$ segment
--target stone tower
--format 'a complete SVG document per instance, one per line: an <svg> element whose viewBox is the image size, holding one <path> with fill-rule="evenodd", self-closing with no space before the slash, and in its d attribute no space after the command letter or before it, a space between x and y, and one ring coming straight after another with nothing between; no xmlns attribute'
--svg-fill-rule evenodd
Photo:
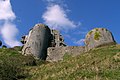
<svg viewBox="0 0 120 80"><path fill-rule="evenodd" d="M31 55L35 56L35 57L40 59L45 60L47 56L47 49L49 46L51 42L50 37L51 39L51 32L49 28L47 28L49 27L43 24L37 24L32 28L34 29L31 29L28 35L23 37L22 36L22 41L21 41L24 45L22 50L22 54L27 55L31 54Z"/></svg>
<svg viewBox="0 0 120 80"><path fill-rule="evenodd" d="M27 55L32 55L37 58L44 60L46 59L47 55L47 48L50 47L55 47L66 46L64 42L64 37L63 39L62 35L60 35L59 31L55 30L50 29L52 30L50 30L49 27L43 24L36 24L29 32L29 34L25 36L23 36L21 41L24 45L22 50L22 54Z"/></svg>
<svg viewBox="0 0 120 80"><path fill-rule="evenodd" d="M52 33L51 41L52 39L51 43L51 47L55 47L66 46L65 42L64 44L64 39L60 33L59 31L51 29L51 35Z"/></svg>

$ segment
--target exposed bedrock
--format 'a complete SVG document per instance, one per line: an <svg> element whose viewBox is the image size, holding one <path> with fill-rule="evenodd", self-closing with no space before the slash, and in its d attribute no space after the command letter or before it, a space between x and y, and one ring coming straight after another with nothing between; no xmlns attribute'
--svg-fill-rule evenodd
<svg viewBox="0 0 120 80"><path fill-rule="evenodd" d="M51 33L49 28L47 28L49 27L43 24L37 24L32 28L34 29L31 29L28 35L22 38L25 39L21 41L25 44L24 45L22 50L22 54L26 54L24 55L30 54L36 57L37 58L44 60L46 60L47 54L47 49L49 46L51 39L50 41Z"/></svg>
<svg viewBox="0 0 120 80"><path fill-rule="evenodd" d="M91 49L102 46L107 45L109 45L116 44L116 43L113 36L111 32L104 28L96 28L88 32L88 34L86 36L85 41L86 51L89 51Z"/></svg>

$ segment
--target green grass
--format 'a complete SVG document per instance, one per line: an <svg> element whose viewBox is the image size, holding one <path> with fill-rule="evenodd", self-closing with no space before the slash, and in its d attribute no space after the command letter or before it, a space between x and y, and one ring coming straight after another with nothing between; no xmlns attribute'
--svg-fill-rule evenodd
<svg viewBox="0 0 120 80"><path fill-rule="evenodd" d="M22 64L23 67L19 67L23 69L24 69L22 75L25 73L27 73L27 76L24 77L23 80L120 80L120 45L114 45L112 46L108 46L97 48L94 49L88 52L84 53L81 54L81 55L74 57L69 56L71 55L65 55L63 61L55 62L50 63L50 62L40 62L35 61L37 65L32 66L30 65L25 65L28 63L33 61L29 61L34 59L29 58L25 59L27 58L23 56L16 50L6 49L0 49L0 53L0 60L5 61L7 60L3 60L8 56L10 58L7 58L8 62L12 59L15 59L16 63L13 60L11 61L14 62L13 65L17 64L17 63ZM17 57L18 59L14 58ZM1 55L5 55L3 56L1 56ZM43 63L45 64L42 64Z"/></svg>
<svg viewBox="0 0 120 80"><path fill-rule="evenodd" d="M64 60L62 61L50 63L44 64L40 66L28 67L27 68L29 71L29 75L30 73L31 77L25 79L28 80L120 80L120 46L107 46L105 47L97 48L86 53L84 53L76 57L70 57L70 55L67 56L67 55L64 56Z"/></svg>
<svg viewBox="0 0 120 80"><path fill-rule="evenodd" d="M0 48L0 80L12 80L25 79L28 75L29 77L28 71L26 71L25 67L29 66L33 66L37 65L36 63L37 61L31 56L24 56L20 54L22 53L19 53L21 49L20 47L16 47L14 48L9 48L11 49L4 48Z"/></svg>

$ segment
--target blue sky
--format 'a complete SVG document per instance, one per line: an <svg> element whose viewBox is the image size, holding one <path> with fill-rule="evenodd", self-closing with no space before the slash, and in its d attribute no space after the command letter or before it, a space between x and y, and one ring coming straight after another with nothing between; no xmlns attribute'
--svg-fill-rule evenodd
<svg viewBox="0 0 120 80"><path fill-rule="evenodd" d="M0 39L5 42L4 43L11 47L19 45L21 45L19 42L21 38L22 35L24 35L28 34L29 29L31 29L35 24L40 23L44 23L48 25L51 28L60 30L61 34L65 37L65 40L66 44L71 45L77 46L79 45L83 45L83 43L86 33L90 30L97 27L102 27L106 28L112 32L117 43L120 43L120 36L119 38L120 26L120 0L5 0L7 1L0 0L0 30L1 28ZM6 7L6 11L2 7L4 6L9 6L7 7ZM4 5L3 4L2 2L9 2ZM6 13L5 14L1 12L8 12ZM9 17L7 13L9 13L10 15ZM6 26L11 26L9 27L4 27ZM11 9L7 9L8 7ZM8 30L5 29L7 28Z"/></svg>

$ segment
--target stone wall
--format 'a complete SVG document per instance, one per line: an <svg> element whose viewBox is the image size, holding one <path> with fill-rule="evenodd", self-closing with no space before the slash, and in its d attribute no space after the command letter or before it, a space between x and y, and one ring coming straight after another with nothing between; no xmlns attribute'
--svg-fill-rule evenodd
<svg viewBox="0 0 120 80"><path fill-rule="evenodd" d="M21 41L24 45L22 50L22 54L27 55L31 54L37 58L44 60L50 61L53 62L51 61L56 61L63 60L64 55L67 54L73 56L75 56L87 51L91 50L91 49L105 45L112 44L116 44L116 41L115 41L113 36L111 32L104 28L96 28L87 33L85 40L85 44L84 48L83 46L66 46L65 42L64 44L64 39L62 35L61 35L59 31L51 29L47 26L43 24L36 24L29 32L29 34L25 36L23 36Z"/></svg>
<svg viewBox="0 0 120 80"><path fill-rule="evenodd" d="M49 47L47 50L47 55L48 55L46 60L52 62L52 61L56 61L63 60L64 55L67 54L73 56L73 57L78 55L84 52L85 52L85 47L81 46L68 46L66 47Z"/></svg>
<svg viewBox="0 0 120 80"><path fill-rule="evenodd" d="M52 33L51 41L52 39L50 47L55 47L66 46L66 44L64 42L64 38L63 37L58 30L55 30L51 29L51 35Z"/></svg>

